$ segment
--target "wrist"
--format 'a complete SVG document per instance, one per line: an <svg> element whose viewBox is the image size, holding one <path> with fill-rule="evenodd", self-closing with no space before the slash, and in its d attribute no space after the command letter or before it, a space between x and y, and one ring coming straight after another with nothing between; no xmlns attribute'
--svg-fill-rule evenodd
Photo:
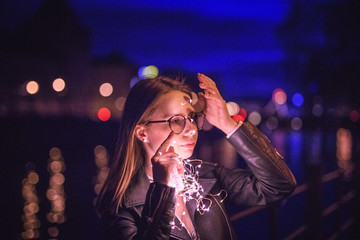
<svg viewBox="0 0 360 240"><path fill-rule="evenodd" d="M230 133L237 125L238 123L230 117L227 121L225 121L222 125L220 129L222 131L226 134Z"/></svg>

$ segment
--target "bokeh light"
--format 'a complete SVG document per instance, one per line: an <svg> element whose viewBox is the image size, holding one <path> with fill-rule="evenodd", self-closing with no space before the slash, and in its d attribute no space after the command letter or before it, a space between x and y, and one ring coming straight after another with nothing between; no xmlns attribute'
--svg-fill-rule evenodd
<svg viewBox="0 0 360 240"><path fill-rule="evenodd" d="M260 124L262 119L262 118L259 112L255 111L254 111L250 113L248 117L248 119L252 124L256 126Z"/></svg>
<svg viewBox="0 0 360 240"><path fill-rule="evenodd" d="M59 231L57 227L49 227L48 230L48 234L52 237L57 237L59 233Z"/></svg>
<svg viewBox="0 0 360 240"><path fill-rule="evenodd" d="M55 160L59 160L61 157L61 150L59 148L55 147L54 147L50 149L49 154L51 159Z"/></svg>
<svg viewBox="0 0 360 240"><path fill-rule="evenodd" d="M279 88L278 88L273 91L272 99L275 104L281 105L285 103L286 103L287 97L287 96L284 90Z"/></svg>
<svg viewBox="0 0 360 240"><path fill-rule="evenodd" d="M27 173L27 177L23 179L22 184L22 194L24 201L23 213L22 218L24 231L21 233L22 239L30 239L39 238L39 233L38 229L39 229L41 224L36 215L39 211L39 200L36 193L36 185L39 180L39 175L34 171L32 170Z"/></svg>
<svg viewBox="0 0 360 240"><path fill-rule="evenodd" d="M159 71L157 67L153 65L148 65L150 66L144 66L139 69L138 74L139 78L143 79L148 78L154 78L158 76Z"/></svg>
<svg viewBox="0 0 360 240"><path fill-rule="evenodd" d="M56 147L50 148L49 154L50 158L48 162L48 170L50 173L49 186L46 192L46 198L50 201L51 205L50 211L47 215L47 220L51 223L55 223L60 224L65 221L64 211L65 213L65 194L63 185L65 181L65 177L62 173L65 169L65 163L60 149ZM52 233L56 233L56 229L49 229Z"/></svg>
<svg viewBox="0 0 360 240"><path fill-rule="evenodd" d="M312 110L313 115L317 117L320 117L323 113L323 108L321 104L314 104Z"/></svg>
<svg viewBox="0 0 360 240"><path fill-rule="evenodd" d="M233 116L238 114L240 109L239 105L237 103L233 102L227 102L226 104L228 112L229 112L230 116Z"/></svg>
<svg viewBox="0 0 360 240"><path fill-rule="evenodd" d="M244 119L240 121L244 121L246 119L247 115L247 113L245 109L244 108L240 108L238 114L239 115Z"/></svg>
<svg viewBox="0 0 360 240"><path fill-rule="evenodd" d="M353 141L351 131L347 129L341 128L340 127L337 131L337 139L336 144L337 148L336 153L339 168L343 170L345 175L350 174L353 169L352 156L352 150L353 146L352 143Z"/></svg>
<svg viewBox="0 0 360 240"><path fill-rule="evenodd" d="M107 177L108 177L109 170L108 163L108 156L107 151L105 147L101 145L99 145L94 148L95 163L98 169L97 174L97 176L93 178L94 190L94 191L97 194L95 195L99 195ZM93 202L96 203L96 197Z"/></svg>
<svg viewBox="0 0 360 240"><path fill-rule="evenodd" d="M33 184L37 184L39 180L39 177L37 173L35 172L29 172L28 177L28 179L29 183Z"/></svg>
<svg viewBox="0 0 360 240"><path fill-rule="evenodd" d="M32 95L37 93L39 90L39 84L35 81L29 81L26 85L26 91L30 94Z"/></svg>
<svg viewBox="0 0 360 240"><path fill-rule="evenodd" d="M350 119L352 122L356 122L359 121L360 117L360 115L358 111L354 110L353 109L350 113Z"/></svg>
<svg viewBox="0 0 360 240"><path fill-rule="evenodd" d="M116 109L120 110L118 111L123 111L126 100L126 98L124 97L118 97L115 101L115 105Z"/></svg>
<svg viewBox="0 0 360 240"><path fill-rule="evenodd" d="M52 84L53 89L57 92L61 92L62 91L65 89L65 85L66 85L64 80L62 78L58 78L54 80Z"/></svg>
<svg viewBox="0 0 360 240"><path fill-rule="evenodd" d="M130 88L132 88L135 84L141 80L141 79L137 77L133 77L130 81Z"/></svg>
<svg viewBox="0 0 360 240"><path fill-rule="evenodd" d="M99 90L100 94L104 97L106 97L110 96L113 92L113 86L109 83L104 83L100 86Z"/></svg>
<svg viewBox="0 0 360 240"><path fill-rule="evenodd" d="M303 122L301 118L297 117L296 117L292 119L291 122L291 126L293 130L297 131L301 129L303 124Z"/></svg>
<svg viewBox="0 0 360 240"><path fill-rule="evenodd" d="M110 118L111 117L111 113L109 109L104 107L98 110L98 118L102 121L108 121Z"/></svg>
<svg viewBox="0 0 360 240"><path fill-rule="evenodd" d="M266 126L268 129L273 130L277 128L279 124L279 122L277 118L275 117L269 117L266 122Z"/></svg>
<svg viewBox="0 0 360 240"><path fill-rule="evenodd" d="M299 107L303 105L304 99L303 95L299 93L295 93L292 98L292 101L295 106Z"/></svg>

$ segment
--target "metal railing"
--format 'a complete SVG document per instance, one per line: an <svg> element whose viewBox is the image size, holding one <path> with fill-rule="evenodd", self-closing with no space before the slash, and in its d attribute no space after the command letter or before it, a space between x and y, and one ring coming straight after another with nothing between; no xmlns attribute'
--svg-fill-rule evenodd
<svg viewBox="0 0 360 240"><path fill-rule="evenodd" d="M354 199L356 194L356 190L352 189L351 190L339 197L332 203L328 206L320 211L320 217L325 218L345 204L349 203L353 199ZM234 214L230 216L230 221L234 222L244 218L269 207L270 206L254 206ZM298 227L292 232L282 239L285 240L292 240L304 234L312 228L311 224L307 223L305 219L304 220L305 223ZM327 239L330 240L336 239L352 225L354 220L351 216L343 222ZM336 170L331 172L324 175L318 179L321 188L322 184L335 180L343 181L341 172L340 168ZM293 193L287 198L287 201L291 201L291 198L299 194L305 193L312 187L312 183L310 182L297 186ZM269 239L278 239L277 233L269 233ZM281 206L279 205L275 206L278 211ZM317 229L316 231L321 231L321 229ZM270 222L270 226L274 226ZM320 191L323 189L317 189ZM274 232L273 230L270 231Z"/></svg>

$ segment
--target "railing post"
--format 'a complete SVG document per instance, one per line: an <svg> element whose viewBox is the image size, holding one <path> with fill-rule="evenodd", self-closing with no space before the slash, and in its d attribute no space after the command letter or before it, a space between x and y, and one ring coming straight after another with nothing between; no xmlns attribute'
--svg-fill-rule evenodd
<svg viewBox="0 0 360 240"><path fill-rule="evenodd" d="M352 236L356 239L360 239L360 187L360 140L358 137L355 142L355 148L353 160L354 166L354 174L353 181L354 185L355 195L353 203L353 215L352 215L354 222L352 229Z"/></svg>
<svg viewBox="0 0 360 240"><path fill-rule="evenodd" d="M268 208L269 216L269 240L278 240L279 238L279 210L281 203L282 202L278 202L273 204Z"/></svg>
<svg viewBox="0 0 360 240"><path fill-rule="evenodd" d="M305 173L306 179L309 185L308 191L306 191L305 196L305 220L307 227L305 234L305 239L322 239L322 219L321 215L322 203L322 184L321 180L322 172L322 168L320 164L313 164L305 166Z"/></svg>

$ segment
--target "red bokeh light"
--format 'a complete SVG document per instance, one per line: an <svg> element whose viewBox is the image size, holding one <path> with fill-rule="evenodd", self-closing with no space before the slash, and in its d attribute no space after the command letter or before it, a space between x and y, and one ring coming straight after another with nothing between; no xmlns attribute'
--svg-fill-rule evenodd
<svg viewBox="0 0 360 240"><path fill-rule="evenodd" d="M350 112L350 119L352 122L356 122L358 121L360 117L360 113L358 111L354 110Z"/></svg>
<svg viewBox="0 0 360 240"><path fill-rule="evenodd" d="M98 118L102 121L106 121L110 119L111 115L111 113L109 109L104 107L100 109L99 108L98 114Z"/></svg>
<svg viewBox="0 0 360 240"><path fill-rule="evenodd" d="M242 122L246 119L247 115L247 113L245 109L244 108L240 108L240 109L237 115L232 116L232 119L235 121L242 121Z"/></svg>

